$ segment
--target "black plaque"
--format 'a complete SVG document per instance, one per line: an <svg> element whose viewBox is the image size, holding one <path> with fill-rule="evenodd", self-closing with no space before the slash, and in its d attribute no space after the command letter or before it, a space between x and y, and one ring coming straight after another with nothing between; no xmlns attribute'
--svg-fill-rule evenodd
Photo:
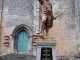
<svg viewBox="0 0 80 60"><path fill-rule="evenodd" d="M39 60L52 60L52 48L42 47L41 50L41 59Z"/></svg>

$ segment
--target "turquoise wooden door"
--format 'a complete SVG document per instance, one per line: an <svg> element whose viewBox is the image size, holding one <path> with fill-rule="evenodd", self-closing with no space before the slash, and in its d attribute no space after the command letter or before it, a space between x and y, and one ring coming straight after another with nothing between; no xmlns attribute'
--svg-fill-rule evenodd
<svg viewBox="0 0 80 60"><path fill-rule="evenodd" d="M27 52L28 50L28 33L24 30L23 30L19 32L18 35L17 48L17 52Z"/></svg>

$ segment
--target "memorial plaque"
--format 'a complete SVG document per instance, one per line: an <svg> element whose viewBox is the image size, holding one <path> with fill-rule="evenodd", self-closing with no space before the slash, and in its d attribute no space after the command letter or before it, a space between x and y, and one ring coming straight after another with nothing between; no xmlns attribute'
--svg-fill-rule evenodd
<svg viewBox="0 0 80 60"><path fill-rule="evenodd" d="M52 48L42 47L41 50L41 60L52 60Z"/></svg>

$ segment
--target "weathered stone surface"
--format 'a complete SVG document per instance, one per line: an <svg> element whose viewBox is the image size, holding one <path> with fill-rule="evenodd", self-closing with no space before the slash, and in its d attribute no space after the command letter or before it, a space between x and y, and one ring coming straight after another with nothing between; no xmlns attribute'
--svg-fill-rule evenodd
<svg viewBox="0 0 80 60"><path fill-rule="evenodd" d="M80 53L79 53L74 56L75 57L70 58L70 60L80 60Z"/></svg>
<svg viewBox="0 0 80 60"><path fill-rule="evenodd" d="M75 13L76 19L75 17L76 21L76 26L77 30L76 31L77 36L76 36L78 43L77 47L78 45L78 51L80 54L80 36L79 38L80 34L80 0L75 0Z"/></svg>
<svg viewBox="0 0 80 60"><path fill-rule="evenodd" d="M57 56L64 56L64 55L68 57L75 56L73 55L77 54L78 50L77 52L77 40L78 42L78 49L80 52L80 0L50 0L53 6L53 12L54 16L56 16L65 10L66 10L66 12L55 20L53 22L53 28L50 29L50 34L49 32L50 37L54 37L57 41L56 52L57 52ZM39 4L37 0L4 0L3 13L2 18L3 16L2 23L2 28L3 26L1 33L2 31L2 41L1 41L2 43L1 48L2 46L1 51L2 55L15 51L12 48L12 46L6 47L3 45L4 40L4 36L7 35L11 36L10 37L9 43L10 42L12 44L14 40L12 39L11 35L15 27L19 25L24 24L30 27L33 31L34 34L37 30L38 32L39 26ZM0 12L1 10L1 3L0 5ZM3 0L0 0L0 4L1 2Z"/></svg>
<svg viewBox="0 0 80 60"><path fill-rule="evenodd" d="M59 56L58 55L57 60L69 60L67 57L63 56Z"/></svg>
<svg viewBox="0 0 80 60"><path fill-rule="evenodd" d="M31 0L22 0L24 1L20 0L16 1L17 0L12 1L14 0L8 0L4 1L4 16L3 14L4 20L3 22L4 26L3 24L4 28L6 28L15 27L21 24L25 24L29 26L30 26L31 29L32 27L32 17L31 19L32 15L32 10L31 5L32 7L31 2Z"/></svg>
<svg viewBox="0 0 80 60"><path fill-rule="evenodd" d="M1 22L2 12L1 14L2 10L2 0L0 0L0 48L1 46ZM1 48L0 50L0 56L1 54Z"/></svg>
<svg viewBox="0 0 80 60"><path fill-rule="evenodd" d="M53 22L53 28L50 29L50 34L49 32L50 37L54 37L57 41L56 50L58 51L56 51L58 56L62 56L66 55L68 57L75 56L73 55L77 54L77 47L76 32L76 26L75 17L75 13L74 0L68 0L70 1L64 0L50 0L52 4L53 8L53 12L54 16L56 16L62 12L66 10L66 12L55 20Z"/></svg>
<svg viewBox="0 0 80 60"><path fill-rule="evenodd" d="M33 3L34 10L33 13L33 33L35 33L39 31L39 4L38 0L34 0Z"/></svg>
<svg viewBox="0 0 80 60"><path fill-rule="evenodd" d="M2 35L1 40L2 38L1 45L1 54L4 55L11 52L15 52L14 51L12 44L14 43L14 40L11 35L15 28L16 27L22 24L29 26L29 27L31 30L32 32L33 23L32 25L33 21L33 18L32 20L33 16L33 12L32 12L34 9L32 5L33 1L31 0L13 0L15 1L11 0L4 0L3 5L3 13L2 18L3 16L2 21L2 28L3 26L1 33L2 31ZM9 47L5 47L3 44L4 40L5 42L4 37L5 35L9 35L10 37L9 43L10 42L11 43Z"/></svg>
<svg viewBox="0 0 80 60"><path fill-rule="evenodd" d="M10 54L0 57L0 60L36 60L36 57L32 55L20 54Z"/></svg>

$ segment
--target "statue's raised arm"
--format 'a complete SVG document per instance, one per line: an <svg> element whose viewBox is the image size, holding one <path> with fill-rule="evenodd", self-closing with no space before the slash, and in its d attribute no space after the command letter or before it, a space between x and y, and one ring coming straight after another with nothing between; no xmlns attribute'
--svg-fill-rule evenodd
<svg viewBox="0 0 80 60"><path fill-rule="evenodd" d="M38 0L41 5L43 4L43 0Z"/></svg>

